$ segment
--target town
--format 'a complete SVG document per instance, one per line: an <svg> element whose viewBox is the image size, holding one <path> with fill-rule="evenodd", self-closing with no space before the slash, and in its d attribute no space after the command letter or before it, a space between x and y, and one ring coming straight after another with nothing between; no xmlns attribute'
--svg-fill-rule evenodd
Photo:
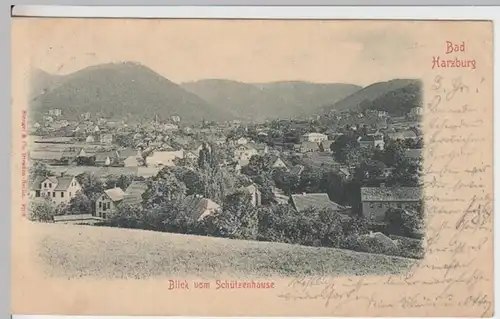
<svg viewBox="0 0 500 319"><path fill-rule="evenodd" d="M29 161L30 165L30 218L39 221L144 229L179 233L341 248L422 259L421 240L423 236L423 195L420 181L423 143L420 122L423 111L421 107L415 107L405 116L391 116L385 111L367 109L363 111L333 112L301 119L277 119L255 123L235 120L224 122L202 121L198 123L186 122L177 114L165 119L153 114L148 121L125 121L88 113L80 114L78 120L70 120L61 109L50 109L40 121L30 123Z"/></svg>

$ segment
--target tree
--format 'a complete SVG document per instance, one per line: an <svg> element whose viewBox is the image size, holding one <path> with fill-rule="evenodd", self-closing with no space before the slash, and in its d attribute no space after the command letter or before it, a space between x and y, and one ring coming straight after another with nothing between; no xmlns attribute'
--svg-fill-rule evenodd
<svg viewBox="0 0 500 319"><path fill-rule="evenodd" d="M294 174L290 172L283 170L275 170L273 173L273 179L275 183L276 187L282 189L286 195L290 195L299 192L300 182L301 180L300 175Z"/></svg>
<svg viewBox="0 0 500 319"><path fill-rule="evenodd" d="M50 171L47 166L47 165L41 162L37 161L33 161L30 166L29 169L29 179L30 183L34 182L37 177L46 177L50 176Z"/></svg>
<svg viewBox="0 0 500 319"><path fill-rule="evenodd" d="M74 197L70 200L69 205L67 209L67 214L87 214L92 212L93 211L92 206L92 204L89 198L81 191L77 191L77 192Z"/></svg>
<svg viewBox="0 0 500 319"><path fill-rule="evenodd" d="M123 175L110 175L106 180L105 185L105 189L108 189L116 187L120 188L123 190L127 189L130 184L131 184L133 180L133 176Z"/></svg>
<svg viewBox="0 0 500 319"><path fill-rule="evenodd" d="M54 216L59 216L68 214L69 206L68 204L63 202L63 203L58 204L55 208Z"/></svg>
<svg viewBox="0 0 500 319"><path fill-rule="evenodd" d="M199 170L195 170L184 167L174 167L172 168L164 168L170 170L174 174L177 179L185 184L187 188L186 191L186 195L199 194L205 194L205 186L202 182L201 174Z"/></svg>
<svg viewBox="0 0 500 319"><path fill-rule="evenodd" d="M399 140L395 141L392 141L387 144L383 152L382 159L382 160L387 166L391 167L395 165L405 157L405 149L404 142L403 142Z"/></svg>
<svg viewBox="0 0 500 319"><path fill-rule="evenodd" d="M320 182L319 188L321 192L326 192L329 196L330 200L340 204L344 204L345 200L345 186L344 179L339 175L337 171L331 170L325 170L322 175Z"/></svg>
<svg viewBox="0 0 500 319"><path fill-rule="evenodd" d="M208 217L208 221L213 225L210 228L213 235L223 237L239 239L254 239L257 237L258 229L258 220L257 209L251 204L250 195L244 192L237 192L227 196L224 202L221 212Z"/></svg>
<svg viewBox="0 0 500 319"><path fill-rule="evenodd" d="M46 198L40 201L31 202L30 206L30 210L29 219L33 221L44 222L52 222L54 217L56 214L56 208L50 199Z"/></svg>
<svg viewBox="0 0 500 319"><path fill-rule="evenodd" d="M263 173L259 175L252 178L253 183L256 184L261 194L261 202L264 206L274 201L275 197L273 190L275 186L275 184L271 175L267 173Z"/></svg>
<svg viewBox="0 0 500 319"><path fill-rule="evenodd" d="M248 165L242 168L242 173L245 174L249 176L254 176L262 174L262 173L268 169L269 169L268 163L265 158L265 157L258 155L253 155L250 159Z"/></svg>
<svg viewBox="0 0 500 319"><path fill-rule="evenodd" d="M147 190L143 193L142 197L146 206L161 205L167 202L181 200L183 199L186 193L187 188L185 184L177 179L174 174L166 174L159 178L154 179L147 182L148 186Z"/></svg>
<svg viewBox="0 0 500 319"><path fill-rule="evenodd" d="M258 239L264 241L290 243L298 243L295 237L296 233L295 227L298 216L298 212L289 205L287 204L278 204L270 206L258 208Z"/></svg>
<svg viewBox="0 0 500 319"><path fill-rule="evenodd" d="M411 237L415 235L415 233L419 233L423 225L423 220L419 217L419 212L415 211L406 210L399 208L389 208L385 214L385 219L388 224L388 228L389 232L395 235L398 235Z"/></svg>
<svg viewBox="0 0 500 319"><path fill-rule="evenodd" d="M115 141L119 146L126 147L135 147L134 138L133 140L133 135L129 134L119 134L115 136Z"/></svg>
<svg viewBox="0 0 500 319"><path fill-rule="evenodd" d="M104 184L100 178L93 173L84 172L84 173L77 175L76 178L80 184L82 188L84 194L92 201L96 199L104 190Z"/></svg>
<svg viewBox="0 0 500 319"><path fill-rule="evenodd" d="M386 167L384 163L380 161L372 160L364 160L356 169L355 178L361 181L368 182L366 181L374 180L378 181L378 180L384 173Z"/></svg>
<svg viewBox="0 0 500 319"><path fill-rule="evenodd" d="M420 163L411 161L407 158L403 157L396 162L393 170L387 182L391 186L414 187L420 186L420 180L421 170Z"/></svg>
<svg viewBox="0 0 500 319"><path fill-rule="evenodd" d="M141 228L141 226L143 215L143 208L139 205L131 205L121 203L117 208L111 216L109 223L114 226L124 228Z"/></svg>

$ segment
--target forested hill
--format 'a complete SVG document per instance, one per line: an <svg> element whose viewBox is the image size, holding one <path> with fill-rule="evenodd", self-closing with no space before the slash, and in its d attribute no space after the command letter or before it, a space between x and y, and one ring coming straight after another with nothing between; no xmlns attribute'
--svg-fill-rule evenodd
<svg viewBox="0 0 500 319"><path fill-rule="evenodd" d="M32 79L32 98L30 107L31 115L37 118L50 109L58 108L62 110L65 117L69 119L76 117L80 114L87 112L113 118L135 118L144 117L153 118L157 114L161 120L177 114L185 121L214 120L223 120L234 119L228 114L220 111L196 95L184 89L143 65L130 62L95 65L70 74L51 78L45 72L37 72Z"/></svg>
<svg viewBox="0 0 500 319"><path fill-rule="evenodd" d="M413 79L397 79L385 82L378 82L368 86L340 101L325 107L324 110L328 113L332 111L340 112L345 111L362 111L368 109L386 111L393 116L401 116L406 114L414 107L422 106L423 101L422 90L422 81Z"/></svg>

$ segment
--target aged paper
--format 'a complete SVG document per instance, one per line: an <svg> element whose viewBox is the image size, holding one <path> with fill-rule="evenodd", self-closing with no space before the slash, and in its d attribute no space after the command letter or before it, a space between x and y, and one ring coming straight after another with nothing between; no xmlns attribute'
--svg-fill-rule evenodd
<svg viewBox="0 0 500 319"><path fill-rule="evenodd" d="M493 159L493 52L492 21L370 21L150 20L14 18L12 25L12 126L12 314L108 315L287 316L493 316Z"/></svg>

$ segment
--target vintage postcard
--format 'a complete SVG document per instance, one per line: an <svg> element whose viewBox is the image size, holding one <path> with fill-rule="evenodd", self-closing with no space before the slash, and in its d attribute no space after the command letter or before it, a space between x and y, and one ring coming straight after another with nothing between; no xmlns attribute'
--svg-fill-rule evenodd
<svg viewBox="0 0 500 319"><path fill-rule="evenodd" d="M493 22L487 21L128 19L13 18L12 29L12 126L12 314L240 316L493 316Z"/></svg>

